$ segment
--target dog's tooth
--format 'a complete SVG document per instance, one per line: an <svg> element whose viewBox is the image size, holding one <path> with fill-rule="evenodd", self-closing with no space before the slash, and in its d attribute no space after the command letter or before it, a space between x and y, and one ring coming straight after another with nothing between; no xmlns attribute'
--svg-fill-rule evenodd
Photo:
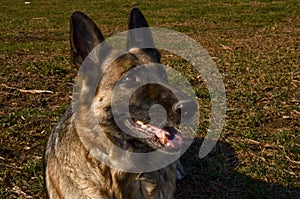
<svg viewBox="0 0 300 199"><path fill-rule="evenodd" d="M163 132L161 140L163 144L167 144L167 140L165 132Z"/></svg>
<svg viewBox="0 0 300 199"><path fill-rule="evenodd" d="M143 129L147 129L149 127L146 125L142 124L141 127Z"/></svg>
<svg viewBox="0 0 300 199"><path fill-rule="evenodd" d="M171 145L168 141L166 145L169 146Z"/></svg>
<svg viewBox="0 0 300 199"><path fill-rule="evenodd" d="M135 123L141 126L144 125L142 121L138 120L135 122Z"/></svg>

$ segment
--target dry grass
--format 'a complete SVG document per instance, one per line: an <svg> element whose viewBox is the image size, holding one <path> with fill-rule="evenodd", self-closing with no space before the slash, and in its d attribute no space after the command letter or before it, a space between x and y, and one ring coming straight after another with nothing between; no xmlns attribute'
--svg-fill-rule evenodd
<svg viewBox="0 0 300 199"><path fill-rule="evenodd" d="M174 29L186 34L196 40L210 53L223 76L226 89L228 108L226 126L215 150L202 160L197 157L200 144L207 128L209 113L209 97L205 84L200 80L195 80L192 70L183 61L164 58L165 63L171 63L176 70L180 70L191 80L199 99L202 116L199 137L182 159L189 174L187 178L178 183L177 198L300 198L300 192L300 66L300 51L299 47L300 35L300 9L299 2L295 0L281 1L228 1L224 3L220 1L170 1L166 0L159 3L150 1L140 3L139 7L148 19L150 25ZM34 1L27 5L22 1L13 0L1 3L0 10L0 67L0 182L0 198L44 198L42 170L42 155L45 142L53 126L58 120L70 102L73 80L76 75L77 69L71 65L68 40L69 16L71 12L78 9L84 11L97 21L104 34L108 36L126 29L126 22L130 7L136 2L116 1L109 3L94 1L73 1L69 3L60 1ZM29 89L49 90L54 93L31 94L22 92L18 89Z"/></svg>

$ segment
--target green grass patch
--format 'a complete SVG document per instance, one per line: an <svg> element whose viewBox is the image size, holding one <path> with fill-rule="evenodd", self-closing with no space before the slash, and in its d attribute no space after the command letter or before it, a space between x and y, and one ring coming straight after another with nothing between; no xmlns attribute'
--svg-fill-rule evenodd
<svg viewBox="0 0 300 199"><path fill-rule="evenodd" d="M197 132L199 136L192 147L186 152L182 159L188 174L187 178L177 184L176 198L300 198L300 158L299 154L300 140L300 74L299 69L300 61L299 46L300 2L295 0L279 1L268 0L196 1L163 0L159 1L131 1L119 0L110 2L100 1L33 1L29 4L17 0L1 1L0 8L0 134L0 198L46 198L43 186L42 163L41 159L45 143L51 130L71 102L73 83L78 69L71 63L69 40L69 18L71 13L76 10L84 11L97 23L106 37L126 30L129 11L133 5L137 5L146 17L151 26L168 28L182 32L200 43L212 57L221 73L226 88L227 106L226 125L215 149L206 158L198 159L199 149L209 126L211 105L209 92L203 79L188 62L175 56L170 56L168 52L163 52L162 63L176 70L188 80L194 91L199 103L200 125ZM24 93L19 89L30 89L51 90L51 94L36 94ZM180 80L174 77L175 85Z"/></svg>

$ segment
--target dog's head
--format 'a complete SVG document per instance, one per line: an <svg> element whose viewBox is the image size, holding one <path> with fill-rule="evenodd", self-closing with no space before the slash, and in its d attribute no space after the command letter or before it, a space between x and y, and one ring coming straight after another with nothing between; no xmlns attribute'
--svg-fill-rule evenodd
<svg viewBox="0 0 300 199"><path fill-rule="evenodd" d="M97 56L99 67L102 73L97 82L97 88L93 97L92 104L93 110L101 127L113 143L125 149L141 152L145 152L164 147L171 149L180 149L183 141L182 135L176 127L182 122L182 117L189 119L194 118L197 105L193 99L189 97L181 91L171 87L168 81L166 70L160 64L160 52L155 48L140 48L146 43L154 45L153 38L149 29L138 34L131 32L128 33L126 48L126 53L121 53L107 44L97 51L93 56ZM71 18L71 51L75 65L81 65L97 45L104 41L104 37L98 28L92 20L84 14L80 12L74 12ZM148 25L143 15L137 8L133 8L129 18L129 30L148 27ZM120 107L115 107L114 111L111 103L115 103ZM90 73L95 73L95 69L91 69Z"/></svg>

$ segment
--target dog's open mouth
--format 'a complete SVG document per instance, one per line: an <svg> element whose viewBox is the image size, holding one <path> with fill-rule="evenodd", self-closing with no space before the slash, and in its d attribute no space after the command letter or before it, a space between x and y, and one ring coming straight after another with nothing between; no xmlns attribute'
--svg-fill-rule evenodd
<svg viewBox="0 0 300 199"><path fill-rule="evenodd" d="M152 125L148 123L149 124L145 124L141 121L137 119L134 123L131 119L127 119L126 122L127 126L131 128L133 130L139 133L143 133L143 134L148 137L145 139L150 139L154 144L162 146L162 147L165 146L172 149L179 149L182 147L183 143L183 138L180 132L178 131L173 127L167 127L159 128Z"/></svg>

